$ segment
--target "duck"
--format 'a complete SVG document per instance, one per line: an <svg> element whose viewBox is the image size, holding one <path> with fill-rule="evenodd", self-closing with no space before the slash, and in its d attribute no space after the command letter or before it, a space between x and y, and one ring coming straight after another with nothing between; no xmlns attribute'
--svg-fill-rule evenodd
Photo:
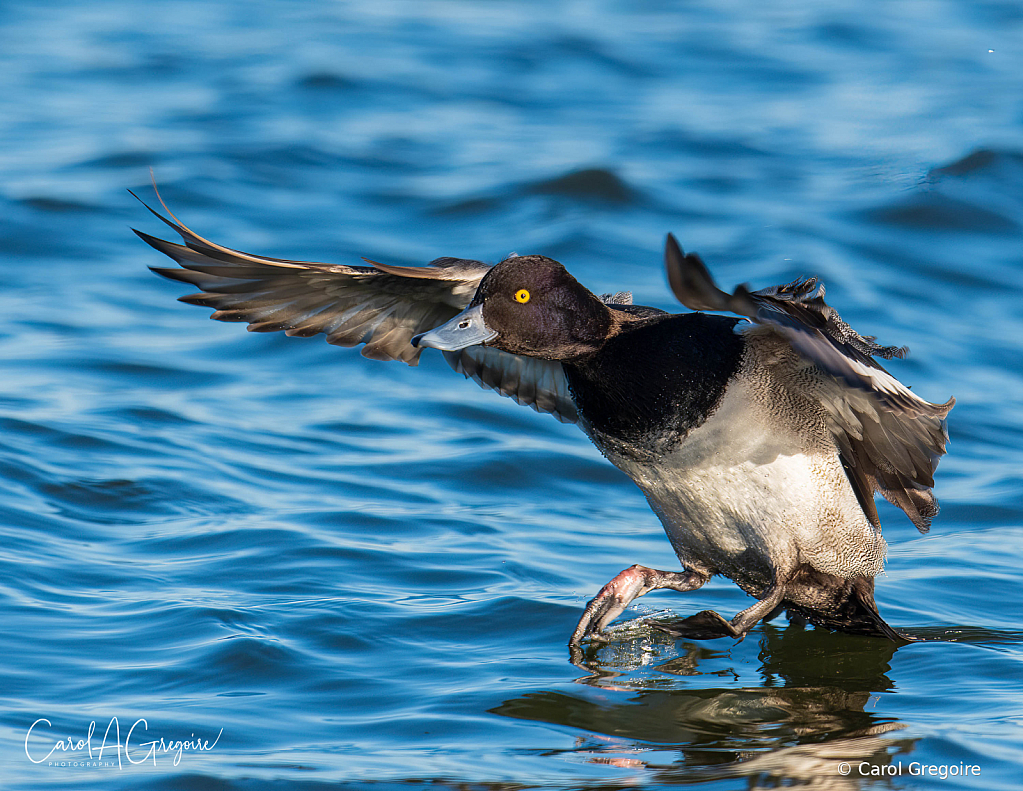
<svg viewBox="0 0 1023 791"><path fill-rule="evenodd" d="M630 292L594 295L560 263L543 255L513 255L496 264L448 256L421 266L400 266L364 259L365 266L281 259L246 253L206 240L182 224L159 198L166 215L142 203L182 239L176 243L135 230L140 239L178 264L150 267L158 275L198 288L178 300L211 309L214 320L248 323L248 330L307 337L323 334L331 345L361 346L364 357L416 365L425 349L437 349L456 372L527 407L580 427L608 461L627 475L646 496L680 562L679 570L659 570L636 564L618 573L588 602L568 642L573 647L612 640L608 628L637 598L660 588L689 594L719 575L730 579L755 602L729 619L710 609L657 627L676 637L695 640L745 637L756 625L783 612L828 630L898 641L913 639L885 623L875 602L875 579L884 569L887 550L874 495L879 495L900 509L924 533L938 511L933 475L948 442L947 415L956 402L928 403L895 378L877 361L905 357L906 347L884 346L852 329L824 299L824 286L814 276L754 291L742 284L729 293L718 287L699 255L685 252L671 233L665 238L664 263L670 290L689 312L673 313L633 303Z"/></svg>

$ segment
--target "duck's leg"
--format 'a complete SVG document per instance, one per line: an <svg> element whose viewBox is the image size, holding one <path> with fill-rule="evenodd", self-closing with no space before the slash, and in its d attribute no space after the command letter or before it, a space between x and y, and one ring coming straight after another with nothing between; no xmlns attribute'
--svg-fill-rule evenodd
<svg viewBox="0 0 1023 791"><path fill-rule="evenodd" d="M721 637L733 637L741 641L754 626L777 609L785 597L785 585L775 583L767 591L763 599L758 600L755 604L739 613L729 622L714 611L706 610L677 622L669 624L654 624L655 627L674 636L692 639L713 639Z"/></svg>
<svg viewBox="0 0 1023 791"><path fill-rule="evenodd" d="M698 589L710 579L710 575L690 570L682 572L671 572L652 569L638 565L634 565L620 573L603 587L588 604L570 640L570 645L577 645L583 640L589 638L599 638L604 627L624 611L633 600L653 590L667 588L682 592Z"/></svg>

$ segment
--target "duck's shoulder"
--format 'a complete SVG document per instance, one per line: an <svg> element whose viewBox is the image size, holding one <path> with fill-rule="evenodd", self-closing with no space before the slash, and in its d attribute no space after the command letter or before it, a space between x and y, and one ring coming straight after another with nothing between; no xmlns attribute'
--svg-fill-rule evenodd
<svg viewBox="0 0 1023 791"><path fill-rule="evenodd" d="M739 319L697 313L669 314L638 306L627 306L629 310L614 309L613 333L596 354L563 365L575 401L589 431L597 438L636 448L655 446L662 448L684 438L690 431L703 423L719 403L728 384L741 367L746 340L734 331Z"/></svg>

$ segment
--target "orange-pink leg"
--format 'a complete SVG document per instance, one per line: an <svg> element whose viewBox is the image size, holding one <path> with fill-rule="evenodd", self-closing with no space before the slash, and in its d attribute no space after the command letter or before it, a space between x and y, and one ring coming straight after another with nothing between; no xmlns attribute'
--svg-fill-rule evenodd
<svg viewBox="0 0 1023 791"><path fill-rule="evenodd" d="M709 575L693 571L675 572L660 571L634 564L609 581L588 604L570 640L570 645L577 645L585 639L601 638L603 629L635 599L653 590L667 588L682 592L698 589L709 580Z"/></svg>

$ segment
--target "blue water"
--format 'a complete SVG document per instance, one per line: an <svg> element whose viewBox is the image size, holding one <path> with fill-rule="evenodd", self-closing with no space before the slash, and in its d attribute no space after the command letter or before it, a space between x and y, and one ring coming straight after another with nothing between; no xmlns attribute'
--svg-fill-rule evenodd
<svg viewBox="0 0 1023 791"><path fill-rule="evenodd" d="M810 785L819 788L1016 789L1023 773L1023 8L1017 2L262 2L252 0L3 4L0 8L0 776L6 789L649 788L687 784L704 790ZM152 165L165 199L190 227L229 246L281 257L420 264L444 254L498 261L513 250L561 259L593 291L633 290L637 302L672 309L659 252L666 232L701 253L722 283L761 286L819 274L831 302L857 328L913 353L890 367L919 394L936 402L955 394L949 453L936 480L943 511L926 537L890 506L881 510L890 547L887 575L878 580L879 608L891 624L946 639L894 648L879 642L789 625L784 618L759 627L743 643L670 641L644 627L571 663L565 644L583 605L601 585L632 562L670 570L678 563L639 491L574 428L465 383L430 352L417 370L363 359L355 351L206 321L206 311L175 302L186 289L145 269L165 262L127 230L164 231L124 189L146 190ZM626 619L666 610L737 612L750 600L726 579L689 595L651 594L629 609ZM97 748L114 717L130 758L188 739L179 761L166 749L139 765ZM911 775L912 765L978 765L980 776ZM859 764L902 773L885 779L858 776ZM96 722L92 756L76 747Z"/></svg>

